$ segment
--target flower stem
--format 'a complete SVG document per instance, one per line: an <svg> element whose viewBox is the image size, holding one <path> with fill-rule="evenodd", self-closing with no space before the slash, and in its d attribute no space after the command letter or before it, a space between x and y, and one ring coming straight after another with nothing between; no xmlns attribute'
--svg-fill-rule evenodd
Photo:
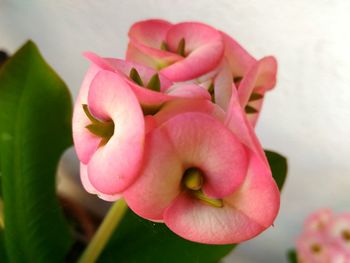
<svg viewBox="0 0 350 263"><path fill-rule="evenodd" d="M118 200L120 201L115 202L108 212L98 229L94 236L83 253L78 262L81 263L91 263L96 262L100 254L104 248L111 236L114 231L117 227L127 210L127 205L123 199Z"/></svg>

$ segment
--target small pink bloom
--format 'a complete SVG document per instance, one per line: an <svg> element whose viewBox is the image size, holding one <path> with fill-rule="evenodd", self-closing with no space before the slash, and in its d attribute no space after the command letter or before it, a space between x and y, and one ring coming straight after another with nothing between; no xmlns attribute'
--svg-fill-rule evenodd
<svg viewBox="0 0 350 263"><path fill-rule="evenodd" d="M261 158L261 150L255 149L261 147L254 139L244 142L239 140L245 136L237 136L237 133L247 131L231 130L232 122L239 121L234 115L244 114L240 108L240 112L232 114L227 122L230 127L225 126L225 113L214 105L204 101L195 101L192 105L185 101L175 101L165 106L154 118L158 127L149 133L146 139L145 158L141 176L124 194L129 207L142 217L156 221L163 221L175 233L185 238L196 242L218 244L238 243L256 236L271 225L277 214L279 207L279 192L273 179L265 158ZM246 129L251 129L248 121Z"/></svg>
<svg viewBox="0 0 350 263"><path fill-rule="evenodd" d="M328 208L324 208L317 211L308 216L305 221L304 226L304 231L307 232L313 232L324 233L333 215L332 211Z"/></svg>
<svg viewBox="0 0 350 263"><path fill-rule="evenodd" d="M232 86L236 86L241 105L245 110L250 122L255 126L262 105L265 92L273 88L276 81L277 63L273 57L265 57L260 60L254 58L232 38L226 34L204 24L191 22L172 24L163 20L146 20L134 24L129 31L129 44L127 54L127 60L140 63L157 69L171 80L177 82L191 82L201 85L211 93L214 101L226 111L231 93Z"/></svg>
<svg viewBox="0 0 350 263"><path fill-rule="evenodd" d="M214 69L221 61L224 49L222 39L220 33L213 28L202 23L188 22L179 23L174 25L162 20L146 20L134 24L129 31L129 37L130 41L126 58L131 61L142 63L160 70L165 76L174 81L186 81L201 76Z"/></svg>
<svg viewBox="0 0 350 263"><path fill-rule="evenodd" d="M331 242L341 249L349 256L350 256L350 215L349 213L345 213L343 214L335 215L330 221L327 227L327 234Z"/></svg>
<svg viewBox="0 0 350 263"><path fill-rule="evenodd" d="M144 118L138 101L127 82L117 74L109 71L102 70L96 66L92 66L86 75L74 108L73 121L73 136L76 150L79 158L82 163L82 171L81 175L84 186L91 192L96 193L107 198L115 198L135 180L139 172L143 154L145 129L144 124Z"/></svg>
<svg viewBox="0 0 350 263"><path fill-rule="evenodd" d="M335 261L331 261L331 249L324 236L318 233L305 233L298 238L297 243L297 248L298 262L307 263L332 263Z"/></svg>
<svg viewBox="0 0 350 263"><path fill-rule="evenodd" d="M326 208L327 209L321 209L313 213L305 220L303 233L300 236L297 241L297 253L300 262L305 263L350 263L350 214L346 214L334 215L331 210Z"/></svg>

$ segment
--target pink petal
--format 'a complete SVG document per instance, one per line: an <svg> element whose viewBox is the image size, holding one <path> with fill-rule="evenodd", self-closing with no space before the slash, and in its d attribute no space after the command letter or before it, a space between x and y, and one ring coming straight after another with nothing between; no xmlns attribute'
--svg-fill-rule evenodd
<svg viewBox="0 0 350 263"><path fill-rule="evenodd" d="M298 260L301 262L312 263L331 263L330 258L330 251L331 247L327 243L327 241L324 236L317 233L303 233L298 239L296 243L297 252L298 256ZM316 246L321 249L316 252L312 249Z"/></svg>
<svg viewBox="0 0 350 263"><path fill-rule="evenodd" d="M232 71L234 75L234 77L240 77L244 76L247 72L252 66L252 65L256 63L256 60L241 46L232 38L230 36L223 32L221 32L223 39L225 47L225 56L229 63Z"/></svg>
<svg viewBox="0 0 350 263"><path fill-rule="evenodd" d="M258 158L253 157L251 161L247 177L242 186L239 190L230 196L224 199L224 207L218 208L204 204L185 193L178 197L165 212L164 216L164 220L166 224L172 231L186 239L196 242L211 244L225 244L238 243L252 238L271 226L277 214L279 207L279 193L276 185L272 178L268 168Z"/></svg>
<svg viewBox="0 0 350 263"><path fill-rule="evenodd" d="M280 193L271 173L270 167L257 155L253 154L250 159L247 177L239 191L238 191L229 197L225 198L225 202L229 203L231 207L243 213L249 217L249 219L262 226L266 229L272 225L277 215L280 204Z"/></svg>
<svg viewBox="0 0 350 263"><path fill-rule="evenodd" d="M206 90L202 87L194 84L178 83L169 88L166 92L168 94L174 96L185 98L195 98L209 100L211 99L211 97L207 90Z"/></svg>
<svg viewBox="0 0 350 263"><path fill-rule="evenodd" d="M90 120L87 117L83 109L83 104L87 104L87 100L89 88L92 80L100 70L97 66L92 65L86 74L78 95L77 99L74 106L72 126L73 134L73 138L76 152L79 159L82 163L87 164L89 161L92 155L97 149L101 139L97 137L89 132L86 128L87 125L90 124Z"/></svg>
<svg viewBox="0 0 350 263"><path fill-rule="evenodd" d="M204 192L210 196L220 197L231 192L240 186L246 174L247 158L245 150L222 124L213 118L201 113L186 113L175 116L167 121L148 135L147 140L147 145L142 173L138 180L126 191L124 195L131 209L141 216L153 220L162 220L162 216L164 211L182 190L181 180L187 168L194 167L201 169L205 175L205 183L203 187Z"/></svg>
<svg viewBox="0 0 350 263"><path fill-rule="evenodd" d="M166 211L164 215L164 222L170 229L178 235L190 241L209 244L228 244L242 242L242 231L246 232L249 236L253 236L258 232L262 231L263 227L253 222L249 222L249 219L242 213L237 212L229 207L217 208L204 204L185 193L182 193L176 200Z"/></svg>
<svg viewBox="0 0 350 263"><path fill-rule="evenodd" d="M265 163L268 163L266 157L258 139L250 123L249 123L245 113L240 105L238 97L237 91L234 85L232 87L232 94L226 115L225 123L227 126L237 137L242 142L250 149L254 152L259 155L262 160L265 160Z"/></svg>
<svg viewBox="0 0 350 263"><path fill-rule="evenodd" d="M194 84L178 84L172 87L172 82L161 74L159 72L159 75L161 86L160 85L161 92L156 92L138 85L129 79L129 74L132 68L136 69L144 83L148 83L152 76L158 72L156 70L132 62L116 59L106 58L102 58L92 52L85 52L84 54L89 60L102 69L114 72L123 76L134 92L140 103L145 107L159 107L164 103L179 97L196 98L210 99L210 96L206 90ZM166 92L166 94L162 93L162 92Z"/></svg>
<svg viewBox="0 0 350 263"><path fill-rule="evenodd" d="M174 25L168 30L166 38L169 49L173 52L176 52L178 45L182 38L186 39L185 40L185 49L186 53L192 51L210 43L217 42L222 42L222 38L220 34L216 29L209 26L205 24L197 22L183 22Z"/></svg>
<svg viewBox="0 0 350 263"><path fill-rule="evenodd" d="M332 211L328 208L324 208L317 211L308 216L304 223L304 231L309 232L321 232L325 231L326 228L329 223L330 222L333 215Z"/></svg>
<svg viewBox="0 0 350 263"><path fill-rule="evenodd" d="M223 58L224 47L220 33L215 29L201 23L187 22L174 25L170 28L167 35L167 42L170 50L175 52L179 43L182 39L185 39L185 51L187 55L186 58L169 66L162 69L161 72L170 79L174 81L183 81L195 78L207 73L215 68Z"/></svg>
<svg viewBox="0 0 350 263"><path fill-rule="evenodd" d="M88 175L91 183L99 192L109 195L113 195L121 192L127 188L135 180L138 175L142 159L144 139L144 123L143 114L139 104L135 96L130 88L122 78L116 74L108 71L101 71L96 76L92 82L89 92L88 103L91 113L96 117L105 121L112 120L115 125L114 135L110 139L107 144L98 148L88 164Z"/></svg>
<svg viewBox="0 0 350 263"><path fill-rule="evenodd" d="M160 81L160 90L163 91L167 90L173 83L168 79L164 76L153 69L140 64L120 59L106 58L99 57L99 56L92 52L84 52L84 56L93 63L98 66L102 69L120 73L126 77L124 78L129 79L130 72L132 68L135 68L139 74L143 82L147 84L154 75L158 73ZM131 82L134 84L136 83Z"/></svg>
<svg viewBox="0 0 350 263"><path fill-rule="evenodd" d="M173 117L180 114L191 112L199 112L211 115L212 116L223 122L225 118L223 110L215 104L214 104L207 100L195 99L179 99L166 103L159 112L155 114L154 118L158 126Z"/></svg>
<svg viewBox="0 0 350 263"><path fill-rule="evenodd" d="M249 71L244 77L241 82L239 86L238 93L242 107L245 107L248 103L250 97L254 90L263 95L266 91L274 87L276 81L277 63L274 57L265 57L257 62Z"/></svg>
<svg viewBox="0 0 350 263"><path fill-rule="evenodd" d="M192 113L185 113L176 116L170 119L160 127L166 130L170 141L174 146L176 152L180 154L182 163L184 164L184 169L194 167L200 169L205 175L205 182L203 189L206 194L212 197L221 198L240 186L246 174L247 164L247 153L245 149L242 145L229 130L224 127L219 121L206 114L194 112Z"/></svg>
<svg viewBox="0 0 350 263"><path fill-rule="evenodd" d="M89 178L88 177L87 166L81 163L80 166L80 176L84 189L89 193L98 195L99 197L100 198L106 201L113 201L117 200L121 198L121 195L105 195L97 191L90 182Z"/></svg>
<svg viewBox="0 0 350 263"><path fill-rule="evenodd" d="M350 213L344 213L336 215L332 218L326 227L326 232L329 238L329 240L346 253L350 255L350 242L347 236L350 235Z"/></svg>
<svg viewBox="0 0 350 263"><path fill-rule="evenodd" d="M173 81L184 81L192 79L200 76L212 70L217 66L220 61L222 57L222 42L217 42L210 45L204 46L195 50L189 55L186 58L160 70L160 72Z"/></svg>
<svg viewBox="0 0 350 263"><path fill-rule="evenodd" d="M124 197L128 205L136 214L149 220L158 221L163 219L163 212L180 192L181 190L181 181L183 173L183 169L182 164L173 147L169 140L166 129L156 129L147 136L146 141L144 159L144 165L142 169L142 173L138 180L129 188L124 193Z"/></svg>
<svg viewBox="0 0 350 263"><path fill-rule="evenodd" d="M83 186L85 190L89 193L93 194L97 194L97 190L92 186L88 177L87 166L82 163L80 163L80 178Z"/></svg>
<svg viewBox="0 0 350 263"><path fill-rule="evenodd" d="M214 81L214 85L215 103L219 105L222 109L226 111L228 107L232 93L232 80L233 78L232 73L226 59L225 59L222 64L218 73L215 77Z"/></svg>
<svg viewBox="0 0 350 263"><path fill-rule="evenodd" d="M151 67L155 69L159 70L172 64L178 61L183 60L183 57L175 53L149 47L141 43L134 41L133 42L131 38L128 48L126 56L126 60L142 64L143 65Z"/></svg>
<svg viewBox="0 0 350 263"><path fill-rule="evenodd" d="M167 21L163 20L155 19L149 19L151 20L146 20L138 22L132 25L130 29L128 34L130 39L156 49L159 49L162 43L162 42L166 40L166 35L169 29L171 28L172 24Z"/></svg>

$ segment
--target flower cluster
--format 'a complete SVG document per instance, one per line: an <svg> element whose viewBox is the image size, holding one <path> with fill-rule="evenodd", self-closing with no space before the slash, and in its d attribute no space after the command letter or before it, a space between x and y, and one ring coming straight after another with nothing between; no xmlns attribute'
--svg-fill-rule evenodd
<svg viewBox="0 0 350 263"><path fill-rule="evenodd" d="M297 240L297 248L298 262L305 263L350 263L350 213L338 214L334 215L330 209L322 209L312 214L305 220L303 232Z"/></svg>
<svg viewBox="0 0 350 263"><path fill-rule="evenodd" d="M86 190L105 200L113 201L123 197L131 209L141 217L157 222L163 222L175 233L191 241L213 244L238 243L253 237L272 225L279 209L279 191L271 175L271 171L263 150L254 132L254 127L260 112L265 92L274 87L277 67L275 59L269 56L257 61L228 35L202 23L188 22L174 24L161 20L149 20L136 23L130 29L126 60L103 58L90 52L84 54L91 62L75 104L73 120L73 135L77 154L81 162L81 179Z"/></svg>

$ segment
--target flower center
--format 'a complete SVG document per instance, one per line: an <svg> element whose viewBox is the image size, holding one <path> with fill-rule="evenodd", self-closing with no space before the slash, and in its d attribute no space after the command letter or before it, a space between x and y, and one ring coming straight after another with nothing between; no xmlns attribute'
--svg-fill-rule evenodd
<svg viewBox="0 0 350 263"><path fill-rule="evenodd" d="M345 230L343 231L342 232L342 237L346 242L350 242L350 231L346 230Z"/></svg>
<svg viewBox="0 0 350 263"><path fill-rule="evenodd" d="M187 169L184 174L182 179L182 183L185 189L194 197L198 199L204 203L204 204L219 208L223 208L223 203L222 199L216 199L210 198L203 193L202 188L204 180L204 176L202 171L197 168L192 167L192 168Z"/></svg>
<svg viewBox="0 0 350 263"><path fill-rule="evenodd" d="M101 138L102 139L100 145L101 146L105 145L113 135L114 133L114 128L115 126L113 121L110 121L104 122L95 118L90 112L87 104L83 104L82 106L85 113L91 122L91 124L87 125L86 128L93 134Z"/></svg>
<svg viewBox="0 0 350 263"><path fill-rule="evenodd" d="M320 253L322 251L322 247L318 244L312 244L311 247L311 251L316 254Z"/></svg>

